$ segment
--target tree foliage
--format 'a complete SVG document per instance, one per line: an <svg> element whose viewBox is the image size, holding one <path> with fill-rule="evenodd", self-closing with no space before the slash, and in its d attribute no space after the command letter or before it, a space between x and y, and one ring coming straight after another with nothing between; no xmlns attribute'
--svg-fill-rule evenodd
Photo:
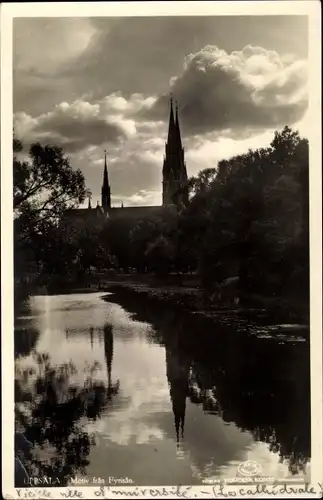
<svg viewBox="0 0 323 500"><path fill-rule="evenodd" d="M60 222L65 211L71 208L77 207L79 203L83 202L87 193L84 176L80 170L73 170L70 164L70 160L64 154L62 149L55 146L42 145L38 143L32 144L29 149L27 161L24 157L22 142L14 136L13 145L13 197L14 221L15 275L20 276L30 269L30 263L36 263L38 267L44 265L52 272L62 272L67 267L72 248L68 241L63 241L63 235L59 228Z"/></svg>
<svg viewBox="0 0 323 500"><path fill-rule="evenodd" d="M268 288L272 292L282 292L284 287L290 290L296 285L308 287L308 186L309 165L308 160L308 142L286 126L281 132L276 132L274 138L269 147L248 152L220 162L216 173L208 171L200 173L193 184L198 186L187 210L181 214L183 232L188 234L195 250L202 278L209 282L218 281L236 273L240 279L240 286L246 291Z"/></svg>
<svg viewBox="0 0 323 500"><path fill-rule="evenodd" d="M55 224L67 209L74 208L84 201L86 194L85 181L81 170L73 170L70 164L70 160L64 154L62 149L55 146L43 146L39 143L32 144L29 150L28 161L20 159L18 155L22 153L23 147L22 143L15 137L13 145L14 150L13 167L13 201L16 233L19 237L30 241L35 234L42 234L50 224Z"/></svg>

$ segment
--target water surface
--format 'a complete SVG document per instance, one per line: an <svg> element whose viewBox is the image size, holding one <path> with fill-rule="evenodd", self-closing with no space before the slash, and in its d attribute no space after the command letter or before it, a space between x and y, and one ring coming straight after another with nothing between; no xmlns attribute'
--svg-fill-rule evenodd
<svg viewBox="0 0 323 500"><path fill-rule="evenodd" d="M31 472L58 478L61 485L85 479L91 484L100 478L108 485L127 479L136 485L199 484L206 479L230 478L238 475L238 465L246 460L259 463L261 475L279 478L303 476L309 473L310 441L309 422L308 343L280 343L239 333L239 324L227 329L162 307L154 308L133 299L119 305L113 295L91 293L31 297L16 315L15 333L17 426L33 444L36 451L26 464Z"/></svg>

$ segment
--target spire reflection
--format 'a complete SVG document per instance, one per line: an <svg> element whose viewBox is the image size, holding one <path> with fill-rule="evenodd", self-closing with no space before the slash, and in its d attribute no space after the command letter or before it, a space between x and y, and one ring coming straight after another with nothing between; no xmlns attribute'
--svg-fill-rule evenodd
<svg viewBox="0 0 323 500"><path fill-rule="evenodd" d="M185 416L186 410L186 399L189 393L189 385L190 363L187 357L181 353L179 346L175 346L171 347L166 345L166 373L170 391L170 399L171 399L174 418L176 437L177 446L179 446L180 434L182 439L184 438Z"/></svg>
<svg viewBox="0 0 323 500"><path fill-rule="evenodd" d="M112 325L107 323L103 328L104 346L104 350L106 362L107 369L108 383L108 397L109 397L118 392L119 382L117 380L116 384L112 384L112 365L114 348L113 335Z"/></svg>

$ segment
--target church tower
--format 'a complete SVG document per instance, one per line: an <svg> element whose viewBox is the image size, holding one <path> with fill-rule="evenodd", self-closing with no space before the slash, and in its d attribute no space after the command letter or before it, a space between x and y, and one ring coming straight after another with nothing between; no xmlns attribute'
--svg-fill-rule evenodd
<svg viewBox="0 0 323 500"><path fill-rule="evenodd" d="M177 104L176 107L176 113L174 118L172 97L170 103L170 115L167 142L165 146L165 154L163 168L163 205L167 205L171 204L179 207L188 203L187 171L184 156L184 149L182 146Z"/></svg>
<svg viewBox="0 0 323 500"><path fill-rule="evenodd" d="M106 215L111 207L111 194L108 176L106 157L106 150L105 153L104 170L103 177L103 181L101 193L101 204L105 214Z"/></svg>

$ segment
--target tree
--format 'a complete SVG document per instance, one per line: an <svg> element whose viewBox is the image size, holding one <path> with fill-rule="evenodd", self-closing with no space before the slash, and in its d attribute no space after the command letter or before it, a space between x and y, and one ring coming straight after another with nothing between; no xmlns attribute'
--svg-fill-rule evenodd
<svg viewBox="0 0 323 500"><path fill-rule="evenodd" d="M146 254L147 259L149 267L152 270L157 274L162 276L170 272L174 261L174 257L175 251L174 246L171 241L164 236L160 234L154 241L150 243L147 249Z"/></svg>
<svg viewBox="0 0 323 500"><path fill-rule="evenodd" d="M273 140L268 147L249 151L244 154L219 162L217 169L206 169L190 180L191 196L189 206L180 214L177 241L181 243L181 249L193 253L198 266L202 286L212 288L212 284L231 276L239 276L240 293L246 297L253 293L286 294L301 290L308 294L308 220L309 216L308 203L308 142L287 126L281 131L275 133Z"/></svg>
<svg viewBox="0 0 323 500"><path fill-rule="evenodd" d="M47 284L51 283L52 284L58 281L66 281L75 273L75 264L78 247L75 239L73 239L67 227L61 226L57 227L53 225L48 225L41 235L34 235L33 242L36 246L35 255L37 262L41 263L42 279L46 280Z"/></svg>
<svg viewBox="0 0 323 500"><path fill-rule="evenodd" d="M64 154L62 149L55 146L43 146L39 143L32 144L29 150L29 161L19 160L18 155L23 149L22 142L14 137L13 146L14 150L13 167L14 178L13 199L15 222L15 234L17 238L16 244L22 240L31 243L35 234L42 234L50 224L56 224L66 209L74 208L84 201L87 192L84 177L81 170L73 170L70 164L70 160Z"/></svg>
<svg viewBox="0 0 323 500"><path fill-rule="evenodd" d="M198 193L204 192L208 190L211 186L217 174L217 170L214 168L208 168L201 171L194 178L194 176L189 179L188 184L190 194L194 196Z"/></svg>
<svg viewBox="0 0 323 500"><path fill-rule="evenodd" d="M130 232L130 238L132 262L132 266L140 272L145 272L148 264L146 252L149 244L152 241L158 236L159 232L158 224L156 220L142 220L137 222Z"/></svg>
<svg viewBox="0 0 323 500"><path fill-rule="evenodd" d="M125 218L110 218L107 222L102 232L100 240L106 253L112 257L112 260L117 260L117 267L122 268L126 271L131 265L131 256L130 233L134 223L132 220Z"/></svg>
<svg viewBox="0 0 323 500"><path fill-rule="evenodd" d="M177 237L178 231L178 221L179 219L177 210L170 207L163 207L161 211L152 218L137 221L131 229L129 233L131 249L131 265L140 271L144 271L149 265L147 257L151 250L151 245L157 241L160 238L172 244L174 253L178 245Z"/></svg>

